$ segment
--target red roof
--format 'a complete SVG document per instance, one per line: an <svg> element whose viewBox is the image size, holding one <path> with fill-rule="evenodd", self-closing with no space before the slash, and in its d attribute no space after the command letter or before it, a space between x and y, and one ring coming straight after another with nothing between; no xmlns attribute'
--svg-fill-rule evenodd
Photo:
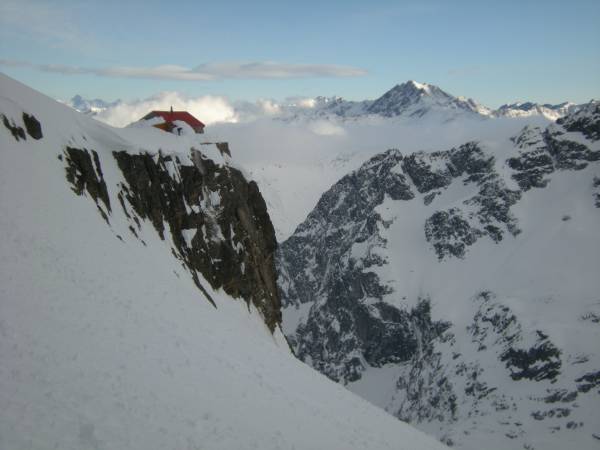
<svg viewBox="0 0 600 450"><path fill-rule="evenodd" d="M184 121L194 129L199 128L204 128L205 124L200 121L186 111L153 111L144 117L145 120L158 116L162 117L166 122L180 121Z"/></svg>

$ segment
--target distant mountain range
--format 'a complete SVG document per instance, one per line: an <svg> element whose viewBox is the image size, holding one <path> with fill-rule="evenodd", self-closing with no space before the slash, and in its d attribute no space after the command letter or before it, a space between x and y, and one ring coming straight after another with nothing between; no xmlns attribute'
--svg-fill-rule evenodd
<svg viewBox="0 0 600 450"><path fill-rule="evenodd" d="M121 99L113 102L108 102L101 99L85 99L80 95L74 95L66 104L76 110L85 114L93 116L107 109L112 108L122 103Z"/></svg>
<svg viewBox="0 0 600 450"><path fill-rule="evenodd" d="M366 116L398 117L417 118L432 114L442 114L450 119L463 114L473 115L490 116L492 111L471 99L452 96L436 86L412 81L408 81L393 87L376 100L366 100L357 102L345 100L339 97L316 97L313 108L291 105L287 108L292 118L304 115L321 117L334 116L345 118L354 118Z"/></svg>
<svg viewBox="0 0 600 450"><path fill-rule="evenodd" d="M580 110L583 106L569 102L565 102L557 105L545 104L541 105L536 103L528 102L501 105L494 113L496 116L513 117L525 117L538 115L543 116L551 120L555 120L568 114Z"/></svg>
<svg viewBox="0 0 600 450"><path fill-rule="evenodd" d="M315 97L313 106L309 109L304 105L288 105L283 107L284 115L291 119L303 117L317 117L324 118L334 116L342 118L354 118L366 116L417 118L432 115L439 115L443 119L450 120L463 116L492 118L499 117L518 117L541 116L553 121L571 112L577 111L582 106L567 102L555 105L524 102L506 104L495 110L487 107L470 98L458 97L452 95L434 85L412 81L408 81L393 87L376 100L348 101L338 97Z"/></svg>
<svg viewBox="0 0 600 450"><path fill-rule="evenodd" d="M351 101L336 96L330 97L319 96L313 99L298 101L289 101L276 104L279 113L275 116L286 121L324 119L352 119L370 116L377 116L389 118L397 117L413 119L428 116L438 116L442 121L453 120L463 116L485 118L542 116L553 121L569 113L577 111L582 105L566 102L555 105L524 102L506 104L494 110L485 106L470 98L453 96L435 85L413 81L407 81L392 88L375 100ZM87 100L77 95L65 103L78 111L92 116L123 103L121 100L107 102L100 99ZM240 106L240 115L245 113Z"/></svg>

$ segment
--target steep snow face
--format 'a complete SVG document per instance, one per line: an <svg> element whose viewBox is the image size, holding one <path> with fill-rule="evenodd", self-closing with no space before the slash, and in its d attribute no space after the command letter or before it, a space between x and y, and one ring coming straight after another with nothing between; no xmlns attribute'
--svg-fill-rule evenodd
<svg viewBox="0 0 600 450"><path fill-rule="evenodd" d="M269 320L268 274L258 258L267 263L273 234L262 216L258 195L214 145L203 145L198 136L176 136L150 128L115 129L101 124L53 101L0 74L0 248L3 256L0 273L0 448L65 449L265 448L438 449L440 444L354 396L293 358L275 320ZM248 281L258 275L263 284Z"/></svg>
<svg viewBox="0 0 600 450"><path fill-rule="evenodd" d="M438 436L443 441L463 449L563 448L575 444L579 448L596 448L599 437L600 343L599 223L600 145L598 138L598 102L554 125L525 127L517 134L458 145L445 151L404 153L394 149L377 155L338 181L322 198L294 234L281 245L278 256L279 280L284 307L283 328L299 358L397 417Z"/></svg>

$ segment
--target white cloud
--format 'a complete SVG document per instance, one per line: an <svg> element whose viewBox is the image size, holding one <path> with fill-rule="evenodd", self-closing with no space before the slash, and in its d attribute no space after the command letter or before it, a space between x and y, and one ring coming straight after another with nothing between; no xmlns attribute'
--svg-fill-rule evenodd
<svg viewBox="0 0 600 450"><path fill-rule="evenodd" d="M281 113L281 106L274 101L272 100L259 99L257 103L264 113L264 114L269 115L277 115Z"/></svg>
<svg viewBox="0 0 600 450"><path fill-rule="evenodd" d="M122 102L103 111L94 117L115 127L122 127L138 120L152 110L168 110L171 106L176 110L185 110L189 112L207 125L219 122L238 122L238 115L234 108L226 98L215 96L204 96L193 98L189 98L177 92L164 92L143 100L138 100L130 102Z"/></svg>
<svg viewBox="0 0 600 450"><path fill-rule="evenodd" d="M139 67L121 66L97 68L49 64L35 64L30 62L18 60L0 60L0 65L16 67L24 67L45 72L56 73L67 75L94 75L104 77L157 79L165 79L191 81L205 81L229 79L280 79L322 77L351 77L362 76L368 73L363 69L347 66L324 64L290 64L271 62L257 62L241 63L237 62L204 64L191 68L175 65L162 65L154 67Z"/></svg>
<svg viewBox="0 0 600 450"><path fill-rule="evenodd" d="M318 120L312 122L308 124L308 128L314 133L321 136L341 136L346 134L345 129L329 120Z"/></svg>
<svg viewBox="0 0 600 450"><path fill-rule="evenodd" d="M316 105L316 100L313 98L305 98L301 99L297 99L297 105L302 108L310 109L315 107Z"/></svg>

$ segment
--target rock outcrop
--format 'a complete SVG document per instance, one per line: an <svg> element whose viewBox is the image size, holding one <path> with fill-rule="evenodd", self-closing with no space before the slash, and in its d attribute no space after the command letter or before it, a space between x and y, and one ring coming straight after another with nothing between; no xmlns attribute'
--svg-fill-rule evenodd
<svg viewBox="0 0 600 450"><path fill-rule="evenodd" d="M264 201L255 182L246 180L241 172L228 164L230 153L227 143L206 145L214 148L214 155L221 155L222 163L216 163L201 151L191 147L189 154L139 151L135 152L103 147L92 148L68 145L61 149L58 158L64 165L66 179L75 195L91 197L102 217L109 227L118 204L128 222L131 235L144 243L139 234L143 222L148 220L162 240L170 241L172 254L182 262L207 300L214 304L209 292L203 285L203 280L207 281L213 290L222 289L233 298L242 298L260 311L269 329L273 332L281 321L281 311L274 260L277 244L274 231ZM2 114L2 122L17 142L25 141L27 136L43 142L42 124L31 114L23 113L19 121ZM116 184L107 183L103 167L107 164L116 165L119 171L120 181Z"/></svg>

